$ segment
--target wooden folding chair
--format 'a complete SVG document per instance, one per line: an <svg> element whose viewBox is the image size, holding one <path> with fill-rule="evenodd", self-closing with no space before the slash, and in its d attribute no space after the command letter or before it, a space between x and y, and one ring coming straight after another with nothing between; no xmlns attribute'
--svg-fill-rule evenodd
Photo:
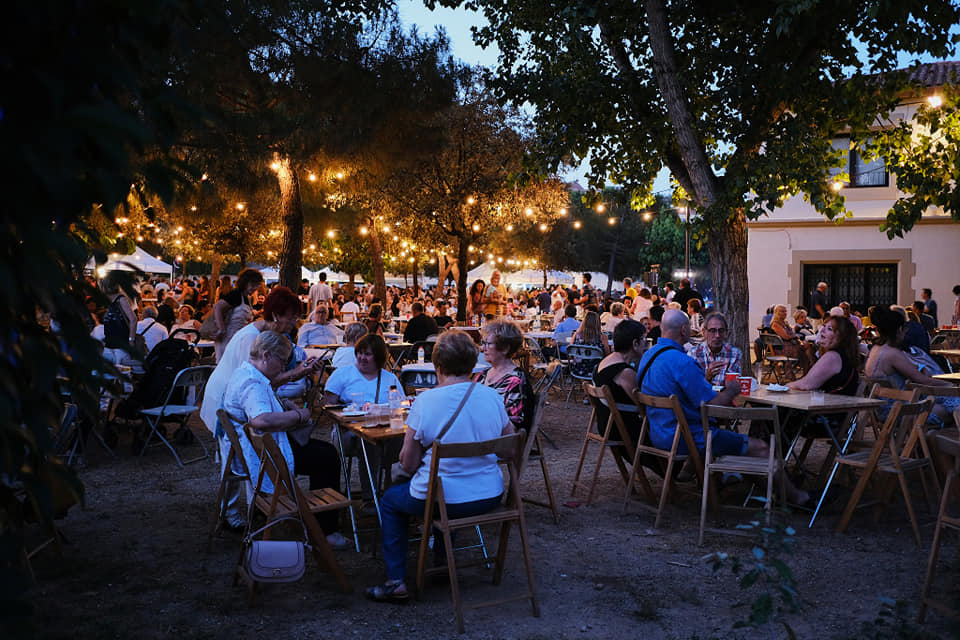
<svg viewBox="0 0 960 640"><path fill-rule="evenodd" d="M543 453L541 426L547 394L543 393L538 395L536 400L534 417L529 432L525 435L523 451L518 464L518 476L522 477L524 471L530 462L539 462L548 498L548 504L524 496L523 500L528 503L549 508L553 515L554 523L559 524L559 513L553 488L551 483L546 460Z"/></svg>
<svg viewBox="0 0 960 640"><path fill-rule="evenodd" d="M566 367L571 380L571 386L568 392L565 405L567 407L577 381L590 382L593 378L593 372L605 356L601 347L575 344L568 346L566 356L567 360Z"/></svg>
<svg viewBox="0 0 960 640"><path fill-rule="evenodd" d="M263 514L268 522L284 517L297 515L305 525L314 557L322 569L331 573L344 593L350 593L352 588L341 570L334 553L315 517L317 513L348 508L351 502L337 491L327 488L305 491L296 482L276 442L269 433L257 434L248 424L243 426L247 437L263 462L260 466L254 497L254 507ZM258 583L244 569L241 556L234 577L234 586L240 579L249 587L249 605L253 603ZM273 485L273 493L266 493L260 490L265 473ZM264 534L265 539L269 536L270 528Z"/></svg>
<svg viewBox="0 0 960 640"><path fill-rule="evenodd" d="M535 591L527 530L524 515L518 472L518 459L522 452L522 435L518 433L491 440L479 442L442 444L435 441L432 447L430 472L418 562L416 583L418 597L422 597L426 575L446 572L449 577L458 633L464 633L463 609L490 606L499 606L511 601L530 600L534 617L539 617L539 605ZM498 585L502 578L510 529L513 522L518 525L527 579L527 591L521 595L466 605L461 602L452 536L452 531L490 524L500 524L499 546L494 563L493 583ZM449 518L445 501L442 479L438 473L440 460L446 458L469 458L496 455L507 468L509 480L505 503L488 512L479 515L454 519ZM446 555L446 567L426 568L429 549L429 531L437 529L442 533ZM461 568L478 564L488 564L487 559L470 564L460 564Z"/></svg>
<svg viewBox="0 0 960 640"><path fill-rule="evenodd" d="M243 455L239 437L226 411L220 408L217 412L218 423L227 436L231 444L219 486L216 502L217 508L217 514L208 534L208 552L212 550L213 540L223 521L225 505L223 501L228 484L253 482L246 460ZM233 468L235 461L240 469Z"/></svg>
<svg viewBox="0 0 960 640"><path fill-rule="evenodd" d="M837 457L836 464L862 470L861 474L837 526L837 532L843 532L848 525L855 509L859 504L868 483L876 472L895 475L900 486L918 545L922 542L905 475L907 471L920 470L925 492L929 500L929 492L922 470L928 468L933 476L933 483L939 500L939 486L933 470L932 461L923 431L923 427L934 403L932 397L924 401L916 403L895 402L882 428L879 436L871 449ZM879 501L884 507L891 498L892 490L880 490ZM918 442L922 451L920 457L913 457ZM877 514L878 519L883 511L882 507Z"/></svg>
<svg viewBox="0 0 960 640"><path fill-rule="evenodd" d="M951 607L942 601L931 597L931 592L944 530L949 528L960 532L960 516L949 515L951 505L956 506L959 502L956 495L958 475L960 475L960 441L943 435L936 435L937 450L953 458L953 465L947 475L942 494L934 536L928 560L926 573L920 597L920 604L918 612L918 622L923 624L928 606L960 620L960 611Z"/></svg>
<svg viewBox="0 0 960 640"><path fill-rule="evenodd" d="M782 476L782 459L780 445L781 440L778 410L774 407L733 407L703 404L701 406L701 419L706 432L706 444L704 462L704 483L702 495L699 537L698 544L702 545L708 504L708 499L715 504L719 504L716 488L711 483L711 474L716 473L732 473L766 478L766 501L764 507L767 512L767 523L772 515L774 478L778 480L780 504L785 504L785 489ZM714 458L712 450L713 430L709 428L710 418L734 422L749 421L751 426L757 422L767 422L771 424L770 433L769 454L767 458L728 455Z"/></svg>
<svg viewBox="0 0 960 640"><path fill-rule="evenodd" d="M610 450L625 483L629 483L629 476L622 456L616 454L611 448L623 446L626 451L628 460L633 457L634 450L632 442L611 390L608 386L597 387L585 381L583 387L592 407L575 475L571 489L571 496L575 497L577 488L581 485L580 478L590 443L598 443L600 447L588 490L587 505L591 505L605 451ZM604 426L599 424L600 409L609 408L609 418Z"/></svg>
<svg viewBox="0 0 960 640"><path fill-rule="evenodd" d="M674 468L677 463L681 464L689 458L701 485L703 484L703 468L702 459L697 449L681 405L677 396L662 397L652 396L636 391L634 395L634 401L643 413L643 417L640 435L633 459L632 471L624 498L624 513L626 513L632 493L635 478L639 479L646 487L646 494L653 495L643 469L645 455L660 458L663 472L663 485L656 513L654 528L658 528L674 476ZM677 426L670 450L664 450L653 446L649 432L649 418L647 412L651 409L664 409L672 411L677 422ZM684 438L689 453L685 455L678 453L680 438Z"/></svg>

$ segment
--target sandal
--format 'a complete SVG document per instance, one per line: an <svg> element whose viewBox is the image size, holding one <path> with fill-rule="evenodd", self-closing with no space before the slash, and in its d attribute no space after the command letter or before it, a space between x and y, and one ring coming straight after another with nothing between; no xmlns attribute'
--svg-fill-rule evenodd
<svg viewBox="0 0 960 640"><path fill-rule="evenodd" d="M407 592L404 582L388 583L381 585L370 587L365 590L365 594L367 598L376 602L386 602L398 604L406 603L409 599L409 592ZM396 593L400 587L404 587L404 593Z"/></svg>

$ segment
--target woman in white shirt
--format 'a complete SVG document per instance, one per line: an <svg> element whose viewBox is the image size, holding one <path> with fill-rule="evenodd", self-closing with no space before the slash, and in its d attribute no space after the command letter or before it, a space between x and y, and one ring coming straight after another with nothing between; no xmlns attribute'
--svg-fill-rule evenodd
<svg viewBox="0 0 960 640"><path fill-rule="evenodd" d="M465 332L449 331L440 335L431 355L439 381L438 386L419 395L413 405L407 420L408 427L400 455L401 466L414 475L410 481L394 485L386 491L381 501L383 549L387 572L387 582L366 590L367 597L378 602L404 602L410 598L405 582L408 538L408 523L410 516L423 516L430 466L430 448L442 429L466 398L460 411L442 438L442 442L478 442L514 433L514 426L507 416L502 398L496 390L473 382L470 377L479 353L473 341ZM499 505L503 490L503 479L494 455L483 458L443 459L439 465L449 517L456 518L485 513Z"/></svg>
<svg viewBox="0 0 960 640"><path fill-rule="evenodd" d="M331 488L339 491L340 473L340 461L335 449L330 443L310 438L304 446L287 437L287 430L311 424L310 410L289 404L285 406L278 400L271 385L285 371L285 364L290 356L292 345L286 337L273 331L263 331L258 334L249 350L249 361L243 363L233 373L224 393L223 406L239 436L243 456L253 477L258 477L260 460L242 427L245 423L260 433L271 433L292 473L310 476L310 489ZM336 548L344 548L350 544L338 531L338 512L319 513L317 519L332 546ZM260 489L266 493L273 493L273 483L265 475Z"/></svg>

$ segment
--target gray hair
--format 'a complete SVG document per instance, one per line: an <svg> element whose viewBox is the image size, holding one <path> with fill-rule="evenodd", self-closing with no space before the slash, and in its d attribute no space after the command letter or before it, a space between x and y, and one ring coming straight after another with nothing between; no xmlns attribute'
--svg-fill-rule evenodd
<svg viewBox="0 0 960 640"><path fill-rule="evenodd" d="M143 318L147 318L156 319L157 317L157 311L155 307L149 306L150 307L145 307L142 311Z"/></svg>
<svg viewBox="0 0 960 640"><path fill-rule="evenodd" d="M274 331L263 331L257 336L250 349L250 359L258 359L266 355L272 355L279 358L283 362L287 362L293 347L289 340L281 334Z"/></svg>
<svg viewBox="0 0 960 640"><path fill-rule="evenodd" d="M710 321L716 319L722 322L724 330L729 330L728 322L727 317L723 313L714 311L708 314L704 320L703 326L706 327L709 325Z"/></svg>
<svg viewBox="0 0 960 640"><path fill-rule="evenodd" d="M433 348L431 359L437 371L445 375L460 376L470 374L477 362L478 350L472 338L464 331L448 331L441 334Z"/></svg>
<svg viewBox="0 0 960 640"><path fill-rule="evenodd" d="M369 332L367 328L363 323L355 322L350 324L345 328L343 339L346 344L354 344L361 338Z"/></svg>

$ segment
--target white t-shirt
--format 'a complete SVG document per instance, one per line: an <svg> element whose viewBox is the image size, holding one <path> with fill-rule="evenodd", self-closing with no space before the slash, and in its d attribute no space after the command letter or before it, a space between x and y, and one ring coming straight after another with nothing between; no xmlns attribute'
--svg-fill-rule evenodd
<svg viewBox="0 0 960 640"><path fill-rule="evenodd" d="M345 346L343 347L337 348L331 360L331 367L338 368L352 366L356 364L355 347L351 346Z"/></svg>
<svg viewBox="0 0 960 640"><path fill-rule="evenodd" d="M416 438L426 450L423 461L410 482L410 496L426 500L431 461L431 447L440 431L455 411L471 383L466 382L427 390L416 397L407 420L408 427L416 431ZM478 458L450 458L441 460L439 470L447 503L463 503L495 497L503 493L503 478L495 455ZM492 388L476 383L470 396L454 422L441 441L447 443L484 441L500 437L509 421L501 395Z"/></svg>
<svg viewBox="0 0 960 640"><path fill-rule="evenodd" d="M377 378L368 381L354 365L336 369L329 377L324 388L324 392L333 392L344 402L352 402L352 393L363 393L363 402L382 404L387 403L389 390L391 385L396 385L398 389L403 389L396 375L386 370L381 370L380 389L377 394Z"/></svg>
<svg viewBox="0 0 960 640"><path fill-rule="evenodd" d="M634 301L633 305L632 316L633 319L639 321L643 318L649 316L649 312L653 305L652 300L638 296Z"/></svg>
<svg viewBox="0 0 960 640"><path fill-rule="evenodd" d="M341 314L346 313L352 313L356 314L360 313L360 308L356 303L352 301L348 301L342 305L340 310Z"/></svg>
<svg viewBox="0 0 960 640"><path fill-rule="evenodd" d="M148 349L148 353L160 342L168 338L168 330L154 319L150 318L146 318L139 321L137 325L137 333L143 335Z"/></svg>
<svg viewBox="0 0 960 640"><path fill-rule="evenodd" d="M210 377L205 388L203 401L200 414L203 421L212 434L217 432L217 417L216 412L223 407L224 395L228 384L234 372L244 363L249 361L250 348L260 332L255 323L250 323L235 333L228 343L220 360Z"/></svg>

